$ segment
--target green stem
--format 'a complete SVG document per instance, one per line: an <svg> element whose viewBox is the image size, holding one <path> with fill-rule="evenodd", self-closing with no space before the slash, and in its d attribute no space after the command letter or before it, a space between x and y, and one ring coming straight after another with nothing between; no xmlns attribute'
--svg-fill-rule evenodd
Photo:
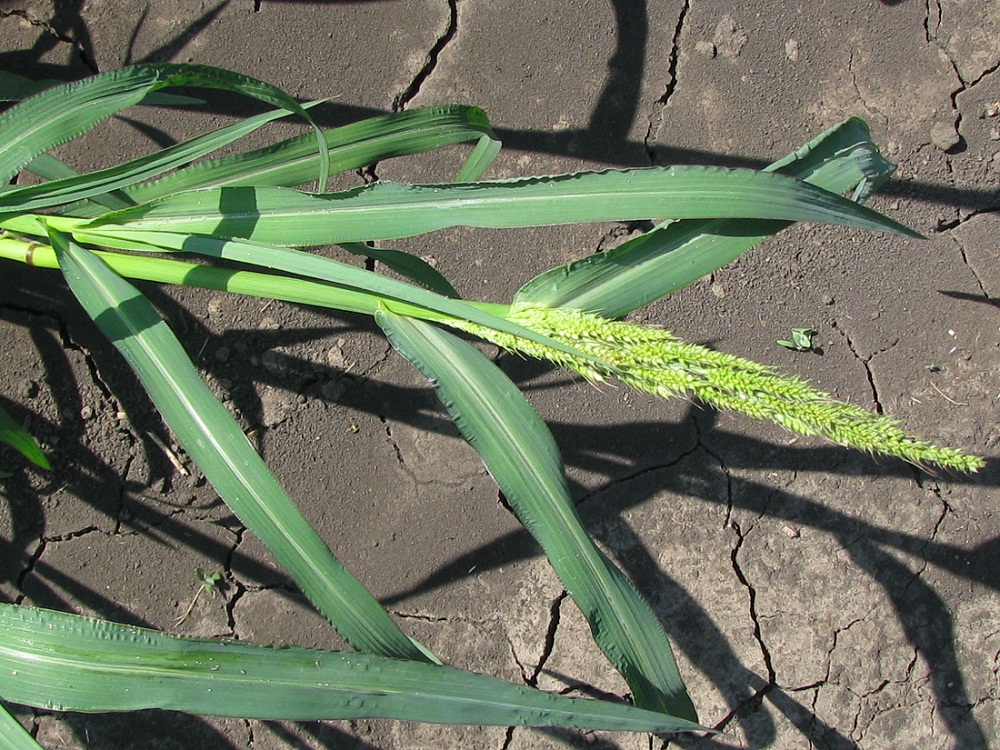
<svg viewBox="0 0 1000 750"><path fill-rule="evenodd" d="M248 296L277 300L369 315L373 315L380 304L390 306L396 313L434 322L448 321L447 316L421 307L356 289L279 275L219 268L185 261L148 256L135 256L117 252L95 251L97 255L117 273L125 278L217 290ZM0 258L19 262L38 268L58 269L55 251L48 245L0 236ZM506 316L510 306L481 302L468 302L468 304L500 316Z"/></svg>

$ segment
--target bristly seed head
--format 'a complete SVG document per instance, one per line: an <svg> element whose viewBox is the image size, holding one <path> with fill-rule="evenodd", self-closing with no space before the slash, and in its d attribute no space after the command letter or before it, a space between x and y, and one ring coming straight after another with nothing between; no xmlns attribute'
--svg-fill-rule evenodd
<svg viewBox="0 0 1000 750"><path fill-rule="evenodd" d="M936 446L901 429L894 420L833 399L799 379L778 374L771 368L742 358L683 341L667 331L604 318L577 310L515 303L507 316L510 320L593 357L595 362L507 333L465 321L451 320L449 324L512 352L544 360L574 371L588 380L600 382L615 378L637 389L664 397L692 396L719 409L738 412L757 419L767 419L799 434L823 436L840 444L871 452L899 457L917 465L932 465L973 473L984 466L982 458L949 448Z"/></svg>

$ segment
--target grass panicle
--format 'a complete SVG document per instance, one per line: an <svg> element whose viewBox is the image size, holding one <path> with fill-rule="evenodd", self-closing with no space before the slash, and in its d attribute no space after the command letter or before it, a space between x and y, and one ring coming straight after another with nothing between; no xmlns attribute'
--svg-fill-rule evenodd
<svg viewBox="0 0 1000 750"><path fill-rule="evenodd" d="M515 336L456 320L451 325L487 340L508 351L544 360L575 372L594 383L616 379L636 389L666 398L691 397L721 410L737 412L756 419L773 421L789 430L807 436L821 436L840 444L873 453L897 457L919 466L933 466L965 472L975 472L985 464L981 458L955 449L939 446L904 431L896 420L837 400L796 377L782 375L770 367L743 358L684 341L667 330L620 321L610 320L583 311L520 303L510 307L509 319L546 336L574 347L599 361L585 360Z"/></svg>

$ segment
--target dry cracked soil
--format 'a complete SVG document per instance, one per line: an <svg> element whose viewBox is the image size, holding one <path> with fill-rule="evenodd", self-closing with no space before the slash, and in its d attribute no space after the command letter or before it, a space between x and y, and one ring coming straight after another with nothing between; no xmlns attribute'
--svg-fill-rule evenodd
<svg viewBox="0 0 1000 750"><path fill-rule="evenodd" d="M730 266L634 315L684 336L800 374L839 398L893 415L914 432L986 456L987 468L974 477L937 476L686 403L590 387L529 363L500 358L553 428L586 525L650 599L672 639L701 719L719 735L681 738L362 721L323 724L220 720L153 711L132 715L73 715L15 709L46 748L154 749L405 748L986 748L1000 731L1000 425L1000 4L993 0L832 0L822 3L709 0L393 0L344 2L256 0L4 0L0 5L1 69L68 80L138 62L175 61L220 65L264 79L302 98L334 97L317 115L326 127L376 114L448 102L477 104L487 111L506 146L490 177L680 163L762 167L848 116L862 116L899 172L873 197L872 206L928 235L921 241L806 225L788 230ZM407 630L453 664L569 695L626 695L626 688L594 646L583 618L418 375L391 350L368 319L197 291L143 287L310 521ZM337 648L336 637L178 449L122 361L84 318L56 275L9 266L0 301L5 356L0 364L0 401L44 443L54 471L32 472L8 449L0 450L0 598L193 635ZM588 225L566 230L452 231L398 245L433 259L467 297L504 301L537 271L614 245L643 225ZM200 111L128 114L59 149L79 170L150 150L240 115L242 102L212 98ZM341 182L446 180L461 154L451 151L351 174ZM816 329L819 352L794 353L774 343L801 325ZM219 595L201 595L179 625L198 588L197 568L222 573ZM273 138L300 126L286 122L268 132Z"/></svg>

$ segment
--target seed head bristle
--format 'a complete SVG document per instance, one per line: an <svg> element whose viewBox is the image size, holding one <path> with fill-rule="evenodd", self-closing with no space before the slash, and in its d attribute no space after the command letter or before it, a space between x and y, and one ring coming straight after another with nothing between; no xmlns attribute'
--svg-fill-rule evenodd
<svg viewBox="0 0 1000 750"><path fill-rule="evenodd" d="M487 340L506 350L550 362L574 371L593 383L616 378L634 388L666 398L692 396L719 409L737 412L756 419L767 419L799 434L825 437L837 443L870 452L895 456L919 466L933 465L965 472L975 472L985 464L981 458L957 450L938 446L903 431L895 420L836 400L798 378L778 374L773 368L685 341L663 329L610 320L577 310L516 303L510 309L509 320L575 349L591 358L576 356L524 338L466 321L448 321L452 326Z"/></svg>

